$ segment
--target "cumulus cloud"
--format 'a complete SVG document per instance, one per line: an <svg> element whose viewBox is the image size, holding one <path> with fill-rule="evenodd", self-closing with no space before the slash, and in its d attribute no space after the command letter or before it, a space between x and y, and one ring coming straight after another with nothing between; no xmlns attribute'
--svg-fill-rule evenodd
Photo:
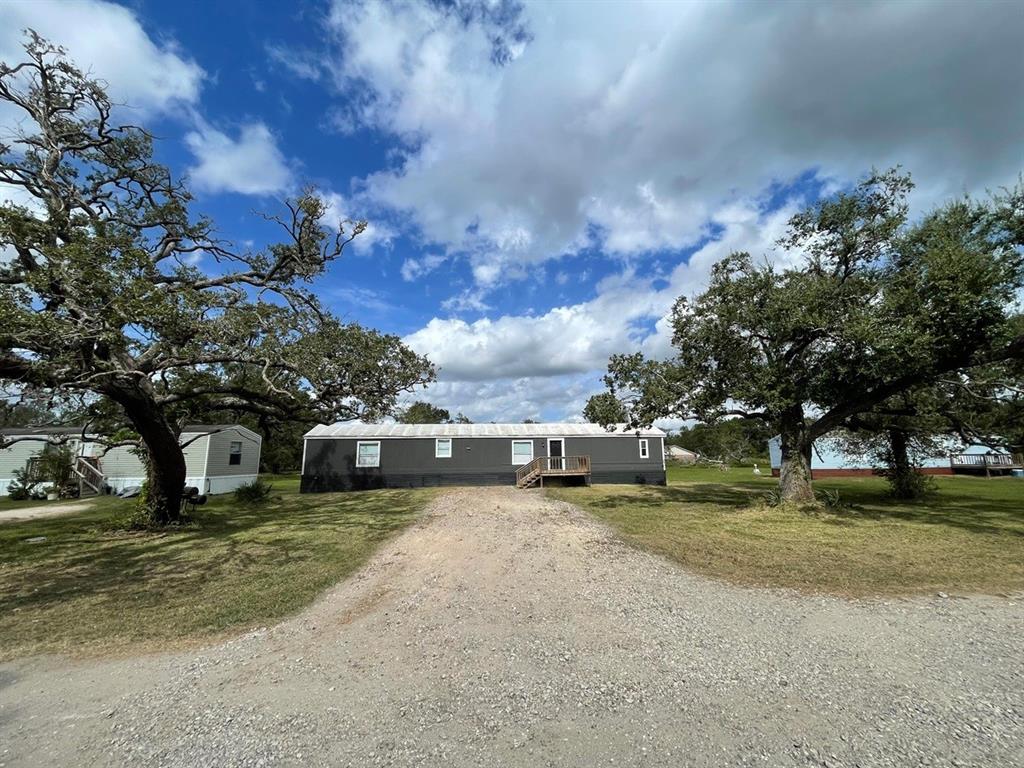
<svg viewBox="0 0 1024 768"><path fill-rule="evenodd" d="M453 416L460 412L477 422L519 422L525 419L583 421L582 410L591 392L600 385L599 376L559 376L541 379L522 378L485 382L463 382L441 381L416 394L413 399L425 399L448 410Z"/></svg>
<svg viewBox="0 0 1024 768"><path fill-rule="evenodd" d="M204 71L171 42L156 43L147 35L134 11L121 5L97 0L81 0L73 3L13 2L0 4L0 60L10 63L22 60L23 29L31 28L53 43L63 45L74 60L106 82L115 101L146 114L162 112L198 102Z"/></svg>
<svg viewBox="0 0 1024 768"><path fill-rule="evenodd" d="M653 3L627 10L617 4L529 4L510 29L510 14L466 11L477 6L359 4L338 0L328 22L338 42L337 85L350 97L346 120L395 134L407 147L399 164L366 178L368 193L383 204L408 213L425 240L467 253L481 286L522 273L508 267L553 258L595 244L607 253L626 255L689 247L703 239L709 218L738 194L750 194L813 170L846 183L872 167L901 163L916 174L923 201L1012 182L1021 168L1019 137L1024 126L1024 100L1012 98L1024 76L1024 59L1018 53L1024 18L1013 3L705 4ZM515 41L496 52L494 40Z"/></svg>
<svg viewBox="0 0 1024 768"><path fill-rule="evenodd" d="M710 219L721 234L698 249L687 259L662 276L641 277L629 269L598 282L595 297L586 302L554 308L542 314L505 315L495 318L484 317L471 322L455 317L435 317L424 327L407 336L404 341L438 365L441 380L456 382L480 382L531 377L552 377L590 373L588 381L597 382L611 354L639 349L654 357L664 357L671 353L671 328L667 316L676 297L695 293L707 285L712 265L734 251L747 251L773 259L772 244L781 236L791 215L798 209L801 201L794 200L770 212L763 212L757 200L743 200L722 208Z"/></svg>
<svg viewBox="0 0 1024 768"><path fill-rule="evenodd" d="M272 133L262 122L243 124L236 139L200 121L199 127L185 136L185 143L196 158L196 164L189 169L189 175L197 188L211 192L235 192L243 194L272 194L286 190L294 184L293 174Z"/></svg>

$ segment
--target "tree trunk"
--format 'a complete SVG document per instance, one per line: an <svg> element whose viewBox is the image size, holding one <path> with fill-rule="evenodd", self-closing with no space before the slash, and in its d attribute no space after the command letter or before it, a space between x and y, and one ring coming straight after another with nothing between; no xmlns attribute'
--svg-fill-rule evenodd
<svg viewBox="0 0 1024 768"><path fill-rule="evenodd" d="M918 474L909 457L907 433L901 429L888 429L889 455L888 479L894 496L900 499L914 499L922 496L925 488Z"/></svg>
<svg viewBox="0 0 1024 768"><path fill-rule="evenodd" d="M137 390L129 391L122 390L108 395L121 406L145 445L148 456L147 467L147 491L146 506L152 523L161 526L180 520L181 504L186 475L186 464L177 433L159 407L146 392Z"/></svg>
<svg viewBox="0 0 1024 768"><path fill-rule="evenodd" d="M780 490L782 500L801 503L811 502L815 500L812 483L811 464L811 454L813 442L807 434L802 408L788 409L783 415L781 426L781 449Z"/></svg>

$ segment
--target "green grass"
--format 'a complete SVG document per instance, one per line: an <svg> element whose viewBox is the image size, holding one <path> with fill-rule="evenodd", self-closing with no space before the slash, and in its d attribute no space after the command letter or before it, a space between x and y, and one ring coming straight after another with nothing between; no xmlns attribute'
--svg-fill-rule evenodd
<svg viewBox="0 0 1024 768"><path fill-rule="evenodd" d="M197 512L195 523L177 530L158 533L130 533L120 525L134 502L107 497L95 501L89 511L71 516L0 524L0 659L47 652L84 655L175 646L271 622L292 614L362 565L382 542L416 519L420 510L435 494L430 490L386 490L351 493L299 495L297 477L266 478L274 484L272 499L263 506L238 507L232 495L214 497ZM43 536L47 540L33 543L27 539Z"/></svg>
<svg viewBox="0 0 1024 768"><path fill-rule="evenodd" d="M919 504L890 500L885 482L878 478L826 478L815 482L815 490L836 489L851 508L838 512L804 512L788 507L767 507L759 500L777 481L769 476L755 477L749 468L733 468L729 473L702 467L669 467L669 487L603 486L549 490L549 494L583 507L618 530L630 542L666 556L699 573L745 585L771 586L855 596L912 594L938 591L999 594L1024 591L1024 480L936 476L937 492Z"/></svg>

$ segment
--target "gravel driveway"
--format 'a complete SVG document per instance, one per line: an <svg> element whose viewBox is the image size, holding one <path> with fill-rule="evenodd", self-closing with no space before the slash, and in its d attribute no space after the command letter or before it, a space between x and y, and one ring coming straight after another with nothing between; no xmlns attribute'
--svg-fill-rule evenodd
<svg viewBox="0 0 1024 768"><path fill-rule="evenodd" d="M42 658L0 666L0 765L250 766L782 766L1024 766L1024 606L1020 600L992 598L853 601L731 587L686 573L670 563L627 547L582 512L533 491L465 488L439 498L424 521L393 540L366 568L292 621L192 653L81 663Z"/></svg>

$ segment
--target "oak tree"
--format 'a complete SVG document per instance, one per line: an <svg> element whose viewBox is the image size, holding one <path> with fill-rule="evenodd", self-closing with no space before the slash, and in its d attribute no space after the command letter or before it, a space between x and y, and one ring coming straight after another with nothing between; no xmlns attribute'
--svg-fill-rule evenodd
<svg viewBox="0 0 1024 768"><path fill-rule="evenodd" d="M24 62L0 65L0 105L5 116L15 114L0 140L0 186L12 192L0 209L0 379L11 393L48 392L82 399L87 406L110 401L148 456L148 510L155 524L176 520L186 471L177 416L188 402L204 399L244 412L285 417L301 412L317 421L379 416L393 410L397 396L432 378L432 366L394 337L338 320L319 303L309 286L365 227L365 222L348 222L333 231L326 225L327 205L311 191L283 204L282 214L268 217L283 239L263 250L239 249L218 238L211 221L191 213L188 188L153 158L153 138L144 128L115 124L116 110L102 84L77 68L61 49L28 32Z"/></svg>
<svg viewBox="0 0 1024 768"><path fill-rule="evenodd" d="M899 394L980 365L1024 356L1024 335L1013 325L1014 303L1024 280L1024 191L1020 187L984 200L957 199L911 223L907 218L910 177L897 170L872 174L850 191L820 201L793 217L774 258L756 259L747 253L735 253L714 266L708 288L693 299L681 297L672 310L674 358L654 361L639 354L613 356L605 381L628 406L632 423L646 423L668 416L711 422L733 415L763 421L782 437L781 492L786 500L813 500L810 465L813 442Z"/></svg>

